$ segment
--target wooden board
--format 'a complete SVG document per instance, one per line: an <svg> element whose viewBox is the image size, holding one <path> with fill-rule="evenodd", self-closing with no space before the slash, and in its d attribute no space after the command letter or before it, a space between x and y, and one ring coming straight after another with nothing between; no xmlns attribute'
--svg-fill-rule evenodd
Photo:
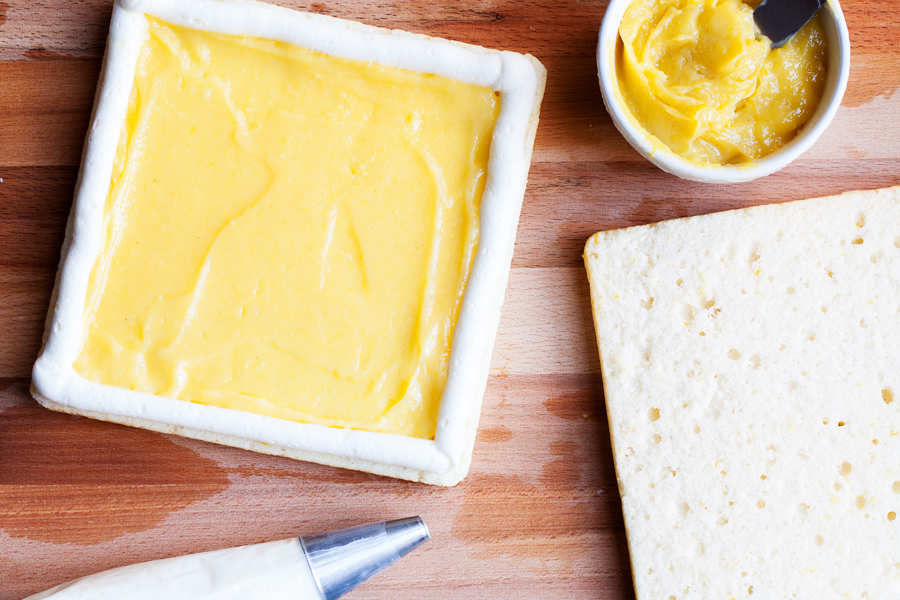
<svg viewBox="0 0 900 600"><path fill-rule="evenodd" d="M900 0L859 0L844 7L853 45L852 70L845 101L830 129L809 153L783 171L757 182L722 187L685 182L656 169L634 152L614 129L602 105L593 54L606 1L493 1L341 0L325 3L279 0L279 4L388 27L534 54L548 68L549 76L508 291L470 475L456 488L443 489L286 460L51 412L39 407L28 394L29 375L40 341L111 12L111 0L7 0L0 3L0 507L0 600L14 600L81 575L135 562L328 530L374 520L422 514L434 539L348 597L363 598L633 598L624 530L615 480L581 251L586 238L595 231L745 206L900 184L900 45Z"/></svg>

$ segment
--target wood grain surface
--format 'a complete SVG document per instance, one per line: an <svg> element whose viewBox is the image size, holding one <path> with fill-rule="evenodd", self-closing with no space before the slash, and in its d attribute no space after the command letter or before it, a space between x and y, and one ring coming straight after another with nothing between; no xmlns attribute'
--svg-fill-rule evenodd
<svg viewBox="0 0 900 600"><path fill-rule="evenodd" d="M322 531L370 521L422 514L434 539L348 598L598 598L621 600L633 598L625 536L614 473L581 251L588 236L596 231L733 208L900 184L900 0L857 0L844 6L853 48L850 84L835 121L813 149L785 170L754 183L717 186L685 182L656 169L632 150L615 130L602 105L593 55L605 1L393 0L277 1L284 5L383 26L533 54L548 68L548 82L510 280L470 474L457 488L444 489L282 459L46 411L28 393L30 369L37 354L109 24L111 0L7 0L0 3L0 581L0 600L18 599L75 577L135 562Z"/></svg>

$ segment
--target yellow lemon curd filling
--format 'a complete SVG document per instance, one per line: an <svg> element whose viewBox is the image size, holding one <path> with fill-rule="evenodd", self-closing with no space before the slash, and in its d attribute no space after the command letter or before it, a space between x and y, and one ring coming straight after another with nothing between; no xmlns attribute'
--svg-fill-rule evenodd
<svg viewBox="0 0 900 600"><path fill-rule="evenodd" d="M756 35L751 6L738 0L636 0L626 11L620 25L616 56L616 70L620 93L632 115L641 126L679 156L699 163L738 164L768 155L789 142L817 108L825 82L827 45L824 31L817 16L782 47L771 51L768 39Z"/></svg>
<svg viewBox="0 0 900 600"><path fill-rule="evenodd" d="M74 367L86 379L112 386L296 421L433 439L455 324L478 240L479 204L485 181L490 142L501 99L491 89L424 74L322 55L285 43L195 31L148 18L149 35L142 48L125 126L122 130L104 217L104 242L89 281L83 344Z"/></svg>

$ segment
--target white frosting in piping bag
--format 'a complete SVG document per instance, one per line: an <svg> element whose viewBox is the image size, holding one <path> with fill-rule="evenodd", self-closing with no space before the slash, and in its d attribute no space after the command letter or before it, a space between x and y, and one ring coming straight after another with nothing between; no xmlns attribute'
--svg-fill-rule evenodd
<svg viewBox="0 0 900 600"><path fill-rule="evenodd" d="M264 598L268 600L322 600L298 537L287 540L258 544L148 562L110 570L69 582L29 597L24 600L245 600L252 598Z"/></svg>

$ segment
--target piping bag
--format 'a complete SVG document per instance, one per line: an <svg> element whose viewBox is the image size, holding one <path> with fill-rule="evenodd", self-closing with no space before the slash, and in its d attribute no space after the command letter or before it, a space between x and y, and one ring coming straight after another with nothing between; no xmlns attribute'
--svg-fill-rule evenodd
<svg viewBox="0 0 900 600"><path fill-rule="evenodd" d="M383 521L332 532L154 561L113 569L72 581L29 597L24 600L247 600L336 600L431 537L420 516L391 521Z"/></svg>

